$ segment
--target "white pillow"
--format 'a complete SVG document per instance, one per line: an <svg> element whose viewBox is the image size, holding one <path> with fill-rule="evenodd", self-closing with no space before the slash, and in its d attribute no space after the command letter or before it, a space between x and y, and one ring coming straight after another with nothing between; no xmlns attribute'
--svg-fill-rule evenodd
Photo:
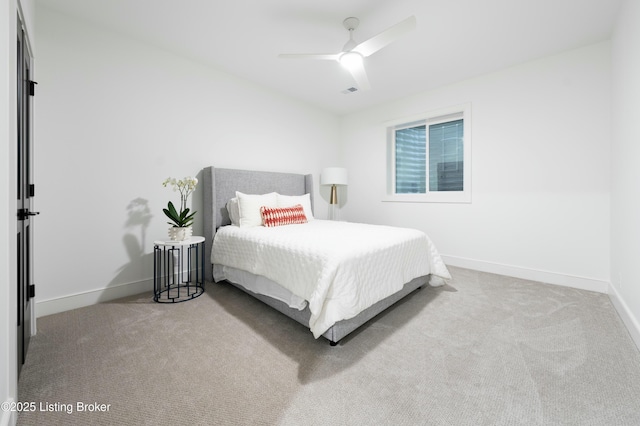
<svg viewBox="0 0 640 426"><path fill-rule="evenodd" d="M239 198L235 197L231 199L230 199L227 204L227 209L231 223L236 226L239 226L239 204L238 199Z"/></svg>
<svg viewBox="0 0 640 426"><path fill-rule="evenodd" d="M313 214L311 206L310 195L309 193L299 196L292 196L277 194L277 207L281 208L286 207L291 207L300 204L303 206L304 212L307 219L309 221L313 219Z"/></svg>
<svg viewBox="0 0 640 426"><path fill-rule="evenodd" d="M239 227L247 227L262 226L262 219L260 211L260 207L264 206L269 207L277 207L277 194L274 192L267 194L260 195L252 194L246 194L236 191L236 197L238 198L239 216Z"/></svg>

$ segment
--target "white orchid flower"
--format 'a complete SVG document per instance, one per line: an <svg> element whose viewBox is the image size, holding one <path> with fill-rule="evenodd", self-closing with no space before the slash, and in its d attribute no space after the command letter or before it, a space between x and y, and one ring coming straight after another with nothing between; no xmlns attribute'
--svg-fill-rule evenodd
<svg viewBox="0 0 640 426"><path fill-rule="evenodd" d="M167 212L171 210L172 205L170 204L169 209L164 209L166 215L172 220L175 225L173 226L188 226L192 223L194 212L188 215L189 220L187 221L182 220L179 218L186 216L185 211L190 210L186 207L189 195L195 190L198 182L197 178L188 176L180 180L168 177L162 184L165 188L168 184L172 186L173 191L180 191L180 211L176 213L177 218ZM182 223L187 222L189 223Z"/></svg>

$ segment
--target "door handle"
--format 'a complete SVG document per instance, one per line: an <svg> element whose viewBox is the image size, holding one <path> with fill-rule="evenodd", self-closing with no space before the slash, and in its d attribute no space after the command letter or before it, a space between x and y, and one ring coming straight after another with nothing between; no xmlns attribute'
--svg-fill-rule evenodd
<svg viewBox="0 0 640 426"><path fill-rule="evenodd" d="M27 209L19 209L17 214L18 218L18 220L26 220L28 216L35 216L40 214L40 212L31 212Z"/></svg>

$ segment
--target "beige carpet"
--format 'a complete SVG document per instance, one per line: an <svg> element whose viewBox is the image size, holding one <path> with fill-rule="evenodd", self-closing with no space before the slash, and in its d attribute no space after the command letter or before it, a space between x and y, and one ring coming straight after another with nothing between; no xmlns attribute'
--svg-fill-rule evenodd
<svg viewBox="0 0 640 426"><path fill-rule="evenodd" d="M19 383L20 401L36 402L36 411L19 414L19 425L176 425L180 424L289 425L625 425L640 425L640 355L606 295L559 287L451 267L454 280L446 287L421 289L332 348L325 339L315 340L307 329L230 286L209 284L205 295L188 302L171 305L153 303L148 294L40 318ZM93 407L107 409L103 412L87 411Z"/></svg>

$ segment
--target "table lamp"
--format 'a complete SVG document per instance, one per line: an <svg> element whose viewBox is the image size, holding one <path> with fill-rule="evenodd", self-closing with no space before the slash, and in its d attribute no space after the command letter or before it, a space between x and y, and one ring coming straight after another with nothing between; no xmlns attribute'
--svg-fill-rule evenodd
<svg viewBox="0 0 640 426"><path fill-rule="evenodd" d="M324 186L331 185L329 209L329 218L333 220L337 219L337 210L338 206L337 187L339 185L347 185L347 171L345 168L335 167L324 168L321 174L320 184Z"/></svg>

